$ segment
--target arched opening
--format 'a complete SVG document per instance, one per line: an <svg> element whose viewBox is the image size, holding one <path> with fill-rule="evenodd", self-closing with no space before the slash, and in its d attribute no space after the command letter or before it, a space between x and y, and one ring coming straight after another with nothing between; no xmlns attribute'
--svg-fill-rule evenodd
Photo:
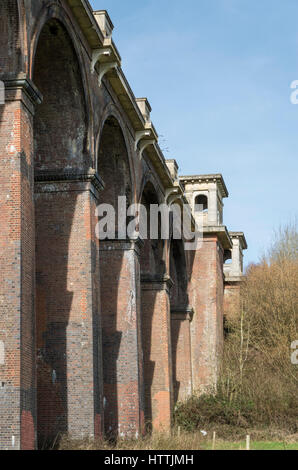
<svg viewBox="0 0 298 470"><path fill-rule="evenodd" d="M192 385L191 370L191 366L190 321L192 313L189 306L188 285L188 278L185 251L183 241L172 239L170 249L170 273L173 284L170 297L171 307L171 330L172 352L173 376L174 400L175 404L180 399L186 398L191 392Z"/></svg>
<svg viewBox="0 0 298 470"><path fill-rule="evenodd" d="M228 266L232 264L232 250L224 250L224 263L227 267Z"/></svg>
<svg viewBox="0 0 298 470"><path fill-rule="evenodd" d="M85 338L86 350L89 346L91 322L86 312L86 318L82 319L83 305L89 301L85 299L89 281L84 271L88 265L88 251L90 243L85 233L86 229L82 215L89 208L89 194L82 186L78 187L76 179L71 175L81 173L89 164L86 155L87 116L80 67L72 41L65 27L59 21L52 19L45 24L40 34L35 55L33 80L43 96L43 103L37 107L34 119L34 144L35 204L36 236L36 317L37 371L37 426L39 447L43 448L52 444L59 434L70 432L74 435L92 434L94 430L91 412L86 404L82 407L79 400L85 401L84 391L91 388L93 369L92 362L88 373L86 365L82 363L81 341Z"/></svg>
<svg viewBox="0 0 298 470"><path fill-rule="evenodd" d="M53 19L46 23L41 31L35 57L33 79L35 84L43 95L43 103L37 107L34 119L35 161L35 171L77 171L81 168L90 168L90 163L86 158L87 117L85 106L85 101L80 68L73 45L67 31L59 21Z"/></svg>
<svg viewBox="0 0 298 470"><path fill-rule="evenodd" d="M154 276L160 277L164 275L166 271L164 256L165 241L161 239L161 213L158 214L158 239L150 239L150 205L159 205L159 201L154 186L149 181L144 188L141 200L141 204L145 207L147 216L147 237L144 241L144 246L142 250L141 263L141 273L143 277Z"/></svg>
<svg viewBox="0 0 298 470"><path fill-rule="evenodd" d="M188 306L188 296L187 292L188 280L184 247L182 240L174 240L174 238L171 242L170 253L170 272L171 278L173 282L173 286L171 290L171 308L184 308Z"/></svg>
<svg viewBox="0 0 298 470"><path fill-rule="evenodd" d="M115 208L116 216L118 216L118 196L126 197L126 208L132 203L132 186L128 154L126 144L122 130L116 118L112 116L106 120L102 131L98 153L98 171L105 184L105 188L100 195L100 203L110 204ZM116 229L118 222L118 217L116 218Z"/></svg>
<svg viewBox="0 0 298 470"><path fill-rule="evenodd" d="M196 212L202 212L207 213L208 211L208 198L206 195L200 194L202 195L198 195L195 199L195 208Z"/></svg>
<svg viewBox="0 0 298 470"><path fill-rule="evenodd" d="M139 278L139 268L138 249L135 242L128 239L125 232L127 219L126 212L127 207L131 204L134 192L132 184L128 152L125 139L119 123L115 117L111 116L105 122L101 134L98 151L98 171L104 182L106 188L100 193L99 208L101 204L110 205L114 212L115 218L115 233L109 233L106 239L102 239L99 244L100 262L100 279L103 353L104 411L105 434L110 438L127 435L134 436L140 432L141 425L140 421L142 404L141 389L142 374L140 356L140 340L139 336L140 324L139 291L137 285ZM118 200L119 196L123 199L118 208ZM103 211L99 216L107 217Z"/></svg>
<svg viewBox="0 0 298 470"><path fill-rule="evenodd" d="M170 293L171 281L167 274L165 255L168 240L161 239L161 217L155 222L158 226L158 239L150 239L150 206L159 204L160 199L152 183L148 182L145 186L141 200L147 211L147 237L141 252L141 305L142 327L142 336L144 367L145 399L145 421L147 431L170 429L173 402L172 387L171 342L170 331Z"/></svg>

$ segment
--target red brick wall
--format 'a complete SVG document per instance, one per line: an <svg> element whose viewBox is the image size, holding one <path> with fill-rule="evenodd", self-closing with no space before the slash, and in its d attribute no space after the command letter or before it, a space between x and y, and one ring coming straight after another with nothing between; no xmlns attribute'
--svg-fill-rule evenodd
<svg viewBox="0 0 298 470"><path fill-rule="evenodd" d="M192 378L191 355L190 317L188 313L184 312L171 312L171 330L172 352L173 376L174 398L174 402L183 401L192 394Z"/></svg>
<svg viewBox="0 0 298 470"><path fill-rule="evenodd" d="M227 318L232 317L235 313L239 312L240 304L240 283L227 283L225 284L224 295L224 313Z"/></svg>
<svg viewBox="0 0 298 470"><path fill-rule="evenodd" d="M20 26L19 21L18 3L17 0L1 0L0 5L0 80L2 74L5 74L6 78L15 77L21 69L22 62Z"/></svg>
<svg viewBox="0 0 298 470"><path fill-rule="evenodd" d="M140 330L140 297L139 284L140 280L139 249L135 242L117 241L100 241L101 310L102 314L103 336L104 403L105 432L108 436L127 435L135 436L142 433L144 409L143 398L143 369Z"/></svg>
<svg viewBox="0 0 298 470"><path fill-rule="evenodd" d="M35 368L34 345L34 226L33 205L32 132L32 118L33 106L28 97L23 92L20 84L11 89L11 84L6 83L6 106L0 106L0 184L1 188L0 201L0 218L1 222L0 241L0 270L1 274L0 291L0 340L4 342L5 356L4 365L0 365L0 447L7 449L34 446L35 434ZM22 418L22 428L30 438L25 442L21 442L21 416Z"/></svg>
<svg viewBox="0 0 298 470"><path fill-rule="evenodd" d="M165 245L155 241L146 245L141 253L142 273L148 277L141 285L138 248L122 247L118 250L105 250L95 238L95 207L98 194L86 176L89 169L97 167L107 186L100 201L115 202L118 195L127 195L130 202L140 193L146 174L151 185L146 194L145 201L155 203L164 198L164 188L144 151L142 160L133 149L135 131L116 94L106 80L98 88L97 75L90 72L91 48L65 0L47 9L43 0L28 2L21 22L29 21L21 33L16 1L1 0L0 5L0 76L24 78L26 73L19 74L24 62L31 61L28 52L21 58L21 49L34 51L37 19L56 14L62 21L51 20L40 34L35 57L28 67L43 95L43 105L37 106L33 126L32 122L34 91L23 93L14 86L7 90L7 104L0 107L0 210L0 273L0 338L5 348L5 364L0 366L0 447L33 448L36 440L36 393L38 400L38 429L40 445L55 438L59 431L67 431L75 437L86 435L100 435L103 425L103 381L106 395L106 430L126 434L141 433L145 417L156 429L169 429L173 404L172 353L175 359L176 394L184 394L188 390L192 374L197 387L213 381L222 344L222 311L223 293L221 249L217 250L217 238L205 239L202 251L195 254L190 284L191 300L186 295L187 278L179 282L179 261L173 274L172 304L188 303L196 309L190 332L188 321L176 320L172 325L172 351L169 282L164 276L170 269L170 262L164 259ZM36 272L35 267L35 229L33 195L33 170L34 162L36 181ZM34 305L36 299L38 386L35 375L35 330ZM74 28L71 39L62 24L63 20ZM108 118L106 129L101 128L109 110L119 117ZM104 381L102 366L102 348L101 315L103 320ZM35 163L33 157L33 127L35 144ZM96 143L102 138L97 155Z"/></svg>
<svg viewBox="0 0 298 470"><path fill-rule="evenodd" d="M209 236L204 238L202 248L193 254L193 261L191 265L191 273L190 290L191 304L194 309L194 316L191 326L192 359L193 377L193 385L195 390L206 389L206 387L212 386L216 383L221 349L223 342L223 272L222 249L217 241L217 236L213 237Z"/></svg>
<svg viewBox="0 0 298 470"><path fill-rule="evenodd" d="M145 391L145 420L147 425L155 430L163 430L168 431L171 425L173 401L172 369L171 335L169 290L168 282L161 279L151 280L147 278L142 280L142 331L144 359Z"/></svg>
<svg viewBox="0 0 298 470"><path fill-rule="evenodd" d="M92 247L93 232L92 213L94 208L88 188L84 187L85 183L67 183L38 183L35 190L36 222L36 295L37 315L38 429L40 447L56 438L59 432L68 432L74 437L93 436L95 428L95 406L100 407L101 394L97 382L96 376L101 373L98 356L99 352L97 344L100 340L100 326L98 317L99 307L93 292L94 281L100 282L94 271L94 251Z"/></svg>

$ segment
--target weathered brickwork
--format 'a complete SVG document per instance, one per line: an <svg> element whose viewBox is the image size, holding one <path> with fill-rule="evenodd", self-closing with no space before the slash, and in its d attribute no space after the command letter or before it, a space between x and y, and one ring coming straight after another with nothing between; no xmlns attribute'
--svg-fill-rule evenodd
<svg viewBox="0 0 298 470"><path fill-rule="evenodd" d="M27 449L46 448L66 432L74 438L108 436L136 436L151 430L170 430L174 402L188 397L193 391L215 385L223 342L224 282L227 293L234 279L228 278L224 262L228 251L234 250L235 263L242 264L242 250L247 246L240 231L229 234L223 223L223 198L228 195L221 175L179 177L175 160L166 161L158 144L158 136L150 118L150 105L145 98L136 99L121 69L121 59L112 38L113 25L106 11L93 12L88 1L59 0L26 2L22 0L1 0L0 5L0 79L5 85L5 102L0 107L0 449ZM121 232L121 221L127 222L126 209L132 203L143 203L148 210L151 204L188 204L191 224L194 228L197 217L195 202L198 195L206 197L203 247L194 251L186 251L186 240L175 240L171 231L168 241L150 239L150 217L148 217L148 239L131 240ZM115 208L116 239L98 240L98 204L112 204ZM127 198L122 207L117 207L119 196Z"/></svg>
<svg viewBox="0 0 298 470"><path fill-rule="evenodd" d="M240 297L240 286L239 282L237 283L227 283L225 284L224 293L224 311L225 315L227 318L231 317L236 314L239 313L239 309L241 308Z"/></svg>
<svg viewBox="0 0 298 470"><path fill-rule="evenodd" d="M0 204L1 208L0 261L1 274L0 293L1 316L0 321L0 338L4 346L4 359L0 369L0 419L2 432L1 437L1 448L17 448L21 446L21 435L25 437L21 448L29 448L35 445L35 424L36 420L35 397L36 392L34 350L35 338L34 315L34 253L34 210L32 196L33 187L32 144L32 117L34 109L31 99L24 90L24 83L17 83L6 82L6 106L1 106L0 113L1 126L0 133L0 150L1 154L0 169L0 181L1 187Z"/></svg>
<svg viewBox="0 0 298 470"><path fill-rule="evenodd" d="M41 440L54 439L58 432L69 432L78 437L86 435L94 436L94 413L95 399L99 404L102 396L99 390L94 388L94 378L100 371L96 351L99 338L94 332L94 325L98 324L98 313L99 305L92 293L93 279L92 266L93 262L91 212L92 206L90 188L84 188L85 183L38 183L35 188L36 244L36 315L37 337L36 344L37 350L38 432Z"/></svg>
<svg viewBox="0 0 298 470"><path fill-rule="evenodd" d="M143 367L141 354L140 321L140 295L138 291L140 282L139 247L137 242L113 240L115 241L103 241L100 245L101 302L101 306L103 333L104 392L105 422L105 430L107 435L119 434L120 436L141 434L144 426L143 418L144 414L143 391Z"/></svg>
<svg viewBox="0 0 298 470"><path fill-rule="evenodd" d="M159 277L153 279L144 277L142 280L142 301L141 306L142 310L143 334L144 367L145 375L145 420L148 427L152 424L153 429L161 431L168 430L171 424L171 415L173 400L172 368L171 347L171 335L169 289L171 284L170 279Z"/></svg>
<svg viewBox="0 0 298 470"><path fill-rule="evenodd" d="M203 239L202 249L195 253L192 268L190 287L190 293L191 303L194 309L194 315L191 324L191 336L193 379L193 385L195 390L203 390L215 384L219 364L220 352L222 347L223 315L223 275L221 247L216 236L211 237L209 236Z"/></svg>
<svg viewBox="0 0 298 470"><path fill-rule="evenodd" d="M193 390L192 369L191 364L191 335L190 326L193 316L193 311L190 309L184 309L178 310L171 310L171 330L172 352L172 356L174 399L175 402L185 400L192 394Z"/></svg>

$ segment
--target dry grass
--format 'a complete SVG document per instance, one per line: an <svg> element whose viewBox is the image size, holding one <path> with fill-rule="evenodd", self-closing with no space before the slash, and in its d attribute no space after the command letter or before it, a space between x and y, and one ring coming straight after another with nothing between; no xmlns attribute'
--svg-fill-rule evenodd
<svg viewBox="0 0 298 470"><path fill-rule="evenodd" d="M141 450L148 451L176 451L213 450L213 443L211 438L213 433L211 430L205 438L200 432L192 433L182 433L178 438L178 434L170 436L159 434L136 440L120 440L114 445L106 441L100 440L95 441L86 439L78 441L72 440L65 435L60 443L59 450L83 450L96 451L100 450L107 451L137 451ZM283 431L267 431L247 430L251 437L251 450L298 450L298 435L286 436ZM238 433L234 440L228 440L217 437L214 450L245 450L245 435L242 430L242 434Z"/></svg>
<svg viewBox="0 0 298 470"><path fill-rule="evenodd" d="M105 451L114 450L119 450L123 451L128 450L165 450L169 451L174 450L202 450L202 449L206 443L199 433L182 433L178 438L178 435L156 434L139 439L133 439L119 440L117 443L113 444L103 440L89 440L87 439L79 441L72 440L65 436L61 440L59 447L60 450L107 450Z"/></svg>

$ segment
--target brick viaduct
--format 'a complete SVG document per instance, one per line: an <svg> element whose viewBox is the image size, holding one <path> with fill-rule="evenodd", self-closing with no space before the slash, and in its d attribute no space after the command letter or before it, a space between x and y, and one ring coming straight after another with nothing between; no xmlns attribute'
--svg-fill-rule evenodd
<svg viewBox="0 0 298 470"><path fill-rule="evenodd" d="M158 144L158 136L150 118L150 106L147 99L136 99L121 69L121 59L112 38L113 25L106 11L93 12L87 0L0 0L0 78L5 86L5 102L0 107L0 449L41 449L63 432L77 438L105 434L140 435L148 425L155 430L168 430L171 425L173 405L176 401L215 383L223 344L224 289L227 293L227 305L236 298L242 274L242 253L247 244L242 233L229 233L223 222L223 199L229 195L221 174L179 177L176 160L165 160ZM101 202L115 204L119 196L126 196L129 203L158 204L176 201L189 205L193 225L196 218L195 203L203 203L205 220L203 244L200 250L186 251L183 240L98 240L95 234L96 208ZM224 264L227 258L232 258L232 264Z"/></svg>

